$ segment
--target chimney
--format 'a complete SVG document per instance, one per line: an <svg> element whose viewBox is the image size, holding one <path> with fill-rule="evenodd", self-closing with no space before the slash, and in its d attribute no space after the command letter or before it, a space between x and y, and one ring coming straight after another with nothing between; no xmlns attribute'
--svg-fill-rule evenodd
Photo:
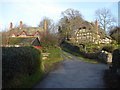
<svg viewBox="0 0 120 90"><path fill-rule="evenodd" d="M20 21L20 29L22 29L22 21Z"/></svg>
<svg viewBox="0 0 120 90"><path fill-rule="evenodd" d="M96 34L97 44L99 44L98 32L98 20L95 21L95 26Z"/></svg>
<svg viewBox="0 0 120 90"><path fill-rule="evenodd" d="M98 19L97 21L96 19L95 24L96 31L98 31Z"/></svg>
<svg viewBox="0 0 120 90"><path fill-rule="evenodd" d="M11 21L10 26L10 30L11 30L13 25Z"/></svg>
<svg viewBox="0 0 120 90"><path fill-rule="evenodd" d="M46 35L47 24L46 20L44 20L44 33L45 37Z"/></svg>

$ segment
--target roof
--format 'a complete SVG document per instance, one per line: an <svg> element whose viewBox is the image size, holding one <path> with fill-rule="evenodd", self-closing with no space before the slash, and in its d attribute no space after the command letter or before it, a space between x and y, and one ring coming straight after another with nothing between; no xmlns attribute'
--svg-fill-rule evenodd
<svg viewBox="0 0 120 90"><path fill-rule="evenodd" d="M11 37L9 40L9 44L12 45L17 45L15 44L20 45L31 45L34 40L36 39L40 40L36 37Z"/></svg>
<svg viewBox="0 0 120 90"><path fill-rule="evenodd" d="M23 31L25 31L27 35L32 35L36 33L34 32L38 32L36 31L41 32L43 31L43 28L41 27L23 27L22 29L18 28L14 28L8 31L10 36L12 34L18 35Z"/></svg>
<svg viewBox="0 0 120 90"><path fill-rule="evenodd" d="M85 21L78 27L80 27L77 31L81 30L80 29L85 27L87 31L88 30L89 30L88 33L90 31L96 33L98 33L94 31L96 31L95 26L95 24L93 23L87 22L89 21ZM111 38L102 28L98 27L98 32L101 37L101 38L105 38L106 37L111 39ZM76 33L77 33L77 32L76 31Z"/></svg>
<svg viewBox="0 0 120 90"><path fill-rule="evenodd" d="M87 21L83 21L81 25L79 26L80 28L87 27L85 28L90 29L94 27L91 25L92 24Z"/></svg>

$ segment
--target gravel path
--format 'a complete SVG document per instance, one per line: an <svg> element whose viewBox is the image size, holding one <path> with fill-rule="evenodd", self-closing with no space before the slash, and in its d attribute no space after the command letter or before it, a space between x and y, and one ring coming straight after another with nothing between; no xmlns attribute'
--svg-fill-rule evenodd
<svg viewBox="0 0 120 90"><path fill-rule="evenodd" d="M49 75L42 81L37 85L36 84L35 88L105 88L105 84L103 78L103 74L104 70L108 69L108 66L104 64L98 64L83 62L84 61L77 58L77 57L72 55L68 53L70 55L74 58L70 59L66 57L64 55L63 58L64 56L64 61L60 63L60 64L57 69L49 73Z"/></svg>

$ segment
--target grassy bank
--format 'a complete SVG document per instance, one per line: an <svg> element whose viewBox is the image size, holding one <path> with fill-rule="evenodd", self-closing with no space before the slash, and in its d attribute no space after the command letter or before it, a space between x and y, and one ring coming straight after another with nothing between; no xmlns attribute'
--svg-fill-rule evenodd
<svg viewBox="0 0 120 90"><path fill-rule="evenodd" d="M72 57L68 54L66 52L62 52L62 54L68 58L72 59Z"/></svg>
<svg viewBox="0 0 120 90"><path fill-rule="evenodd" d="M56 48L52 47L48 48L45 50L45 53L49 53L49 57L48 55L47 59L43 60L42 59L45 70L46 75L48 73L55 68L57 64L63 60L61 53L62 54L61 48L57 47Z"/></svg>
<svg viewBox="0 0 120 90"><path fill-rule="evenodd" d="M79 53L77 53L66 48L62 47L61 46L62 50L63 50L72 54L76 56L80 59L83 59L85 61L83 62L96 63L104 63L102 61L95 59L90 59L86 58Z"/></svg>

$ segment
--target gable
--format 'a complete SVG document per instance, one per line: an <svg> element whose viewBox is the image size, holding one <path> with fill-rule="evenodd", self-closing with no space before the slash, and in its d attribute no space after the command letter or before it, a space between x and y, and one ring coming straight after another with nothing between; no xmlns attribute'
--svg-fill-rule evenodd
<svg viewBox="0 0 120 90"><path fill-rule="evenodd" d="M32 45L37 46L41 46L40 42L37 37L32 43Z"/></svg>
<svg viewBox="0 0 120 90"><path fill-rule="evenodd" d="M23 30L20 34L20 35L17 36L21 37L26 37L27 35L28 34L24 31Z"/></svg>

